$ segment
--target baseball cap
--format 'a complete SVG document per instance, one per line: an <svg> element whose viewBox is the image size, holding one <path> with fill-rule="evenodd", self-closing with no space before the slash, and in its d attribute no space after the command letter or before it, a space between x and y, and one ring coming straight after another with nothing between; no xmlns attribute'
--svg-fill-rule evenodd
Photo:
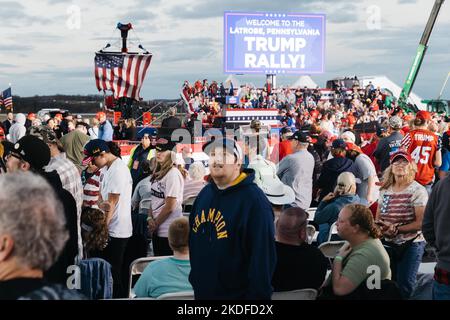
<svg viewBox="0 0 450 320"><path fill-rule="evenodd" d="M242 149L239 145L236 140L229 138L212 136L210 141L204 144L203 148L203 151L209 155L212 150L217 147L221 147L227 150L228 152L229 153L234 155L237 159L242 161L244 157L243 154Z"/></svg>
<svg viewBox="0 0 450 320"><path fill-rule="evenodd" d="M160 152L169 151L174 151L174 149L176 145L176 143L163 138L159 138L156 143L155 149Z"/></svg>
<svg viewBox="0 0 450 320"><path fill-rule="evenodd" d="M379 137L381 137L386 131L387 133L387 128L382 126L378 127L377 127L376 131L376 135Z"/></svg>
<svg viewBox="0 0 450 320"><path fill-rule="evenodd" d="M349 151L356 151L360 153L363 153L360 147L355 144L351 142L346 142L346 150Z"/></svg>
<svg viewBox="0 0 450 320"><path fill-rule="evenodd" d="M97 119L101 119L99 118L103 117L107 115L103 112L97 112L96 117Z"/></svg>
<svg viewBox="0 0 450 320"><path fill-rule="evenodd" d="M401 118L397 116L394 116L389 119L389 126L394 129L400 129L402 127L403 123L403 122Z"/></svg>
<svg viewBox="0 0 450 320"><path fill-rule="evenodd" d="M294 139L302 143L307 143L311 142L311 137L307 134L301 131L296 131L293 135L288 138L290 140L294 140Z"/></svg>
<svg viewBox="0 0 450 320"><path fill-rule="evenodd" d="M293 133L292 134L292 129L289 127L283 127L282 129L281 127L280 133L281 135L285 134L288 135L292 135Z"/></svg>
<svg viewBox="0 0 450 320"><path fill-rule="evenodd" d="M427 121L427 120L431 120L432 118L430 112L422 110L418 112L417 111L416 117L417 119L421 119Z"/></svg>
<svg viewBox="0 0 450 320"><path fill-rule="evenodd" d="M47 144L42 140L35 136L30 135L26 135L17 141L12 148L11 153L17 155L23 160L29 163L32 168L36 170L42 170L44 166L48 165L51 157L49 148Z"/></svg>
<svg viewBox="0 0 450 320"><path fill-rule="evenodd" d="M390 162L391 164L396 161L395 160L399 158L403 158L407 160L410 164L412 162L412 158L410 154L403 150L400 150L394 153L390 156Z"/></svg>
<svg viewBox="0 0 450 320"><path fill-rule="evenodd" d="M28 129L28 134L34 136L38 137L46 143L58 143L58 140L56 134L53 130L46 126L33 126Z"/></svg>
<svg viewBox="0 0 450 320"><path fill-rule="evenodd" d="M349 141L353 143L354 144L356 140L355 134L352 132L350 131L346 131L341 134L341 138L345 141Z"/></svg>
<svg viewBox="0 0 450 320"><path fill-rule="evenodd" d="M84 147L84 151L83 152L85 156L82 162L83 167L84 166L91 162L94 157L98 156L103 152L110 152L110 149L105 141L101 139L93 139L88 142Z"/></svg>
<svg viewBox="0 0 450 320"><path fill-rule="evenodd" d="M345 150L347 146L344 140L342 139L335 139L332 143L332 148L335 149L340 148Z"/></svg>

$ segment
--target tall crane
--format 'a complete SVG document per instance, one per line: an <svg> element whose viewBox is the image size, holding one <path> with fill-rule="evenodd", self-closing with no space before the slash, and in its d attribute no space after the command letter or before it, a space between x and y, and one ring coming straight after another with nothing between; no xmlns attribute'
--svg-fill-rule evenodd
<svg viewBox="0 0 450 320"><path fill-rule="evenodd" d="M411 110L408 105L407 101L410 93L417 77L419 71L425 54L428 47L428 42L435 23L439 12L441 7L445 0L435 0L435 2L419 44L416 54L415 58L411 67L404 85L400 95L398 103L400 107L404 110L408 112L412 111L417 112L419 110L415 107Z"/></svg>

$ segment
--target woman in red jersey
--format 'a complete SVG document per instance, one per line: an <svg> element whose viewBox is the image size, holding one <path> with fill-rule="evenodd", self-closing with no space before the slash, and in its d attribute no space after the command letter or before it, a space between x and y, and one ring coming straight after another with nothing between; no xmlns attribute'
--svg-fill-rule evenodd
<svg viewBox="0 0 450 320"><path fill-rule="evenodd" d="M429 130L428 127L432 119L431 114L426 111L419 111L416 115L414 122L414 129L407 133L404 137L401 144L404 149L410 154L416 164L418 169L416 175L415 180L427 188L427 192L431 193L431 186L434 181L435 167L439 167L442 161L441 150L441 142L437 135Z"/></svg>

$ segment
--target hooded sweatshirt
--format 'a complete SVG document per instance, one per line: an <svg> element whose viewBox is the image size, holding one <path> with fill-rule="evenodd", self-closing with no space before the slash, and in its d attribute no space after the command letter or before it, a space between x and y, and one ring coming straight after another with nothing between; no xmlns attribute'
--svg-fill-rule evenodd
<svg viewBox="0 0 450 320"><path fill-rule="evenodd" d="M271 282L276 263L276 251L274 237L274 218L272 208L266 197L259 187L254 182L254 170L248 169L229 187L220 191L213 181L203 188L196 199L189 217L190 225L190 233L189 240L191 271L189 279L193 287L196 299L270 299L272 292Z"/></svg>
<svg viewBox="0 0 450 320"><path fill-rule="evenodd" d="M15 122L11 127L9 131L9 140L13 143L15 144L18 140L24 136L25 136L26 132L25 124L26 118L24 114L20 113L16 115Z"/></svg>
<svg viewBox="0 0 450 320"><path fill-rule="evenodd" d="M338 176L343 172L350 172L356 175L356 167L353 161L347 158L343 157L335 157L323 163L322 172L317 182L317 187L321 189L320 197L319 200L320 200L329 193L334 191L334 189L336 186Z"/></svg>

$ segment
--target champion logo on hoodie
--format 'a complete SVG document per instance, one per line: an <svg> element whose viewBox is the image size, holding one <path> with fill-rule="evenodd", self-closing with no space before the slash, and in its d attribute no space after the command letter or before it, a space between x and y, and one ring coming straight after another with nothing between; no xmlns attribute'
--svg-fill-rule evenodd
<svg viewBox="0 0 450 320"><path fill-rule="evenodd" d="M221 212L211 208L206 216L203 209L201 215L196 215L194 221L192 229L193 233L197 233L198 229L202 224L209 223L214 225L216 231L217 239L221 239L228 238L228 233L226 229L226 223Z"/></svg>

